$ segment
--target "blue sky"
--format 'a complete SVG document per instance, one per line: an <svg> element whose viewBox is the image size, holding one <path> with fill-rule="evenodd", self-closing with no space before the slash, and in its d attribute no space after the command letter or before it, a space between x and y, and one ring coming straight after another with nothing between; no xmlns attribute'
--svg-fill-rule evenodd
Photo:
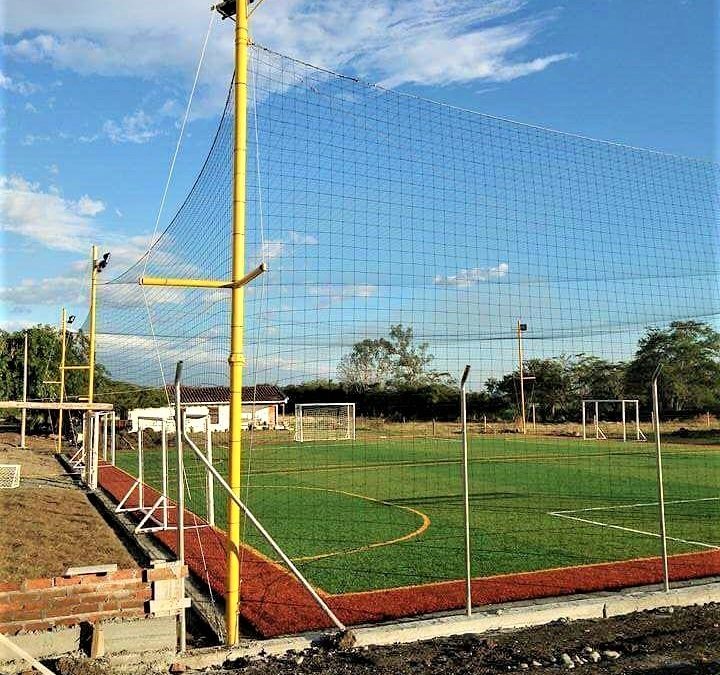
<svg viewBox="0 0 720 675"><path fill-rule="evenodd" d="M343 0L337 1L266 0L252 19L256 42L299 59L386 86L464 108L569 132L704 159L717 158L717 3L706 0L605 0L558 2L511 0L459 0L453 3ZM163 3L129 2L106 5L80 0L68 0L61 15L17 2L6 8L3 58L0 72L2 161L0 171L2 262L0 326L11 329L39 322L56 322L61 303L80 316L85 314L87 252L93 242L113 252L111 273L119 272L141 255L151 238L168 168L209 17L206 2L182 0L169 13ZM166 223L193 181L217 126L232 66L232 25L218 21L213 28L191 118L160 227Z"/></svg>

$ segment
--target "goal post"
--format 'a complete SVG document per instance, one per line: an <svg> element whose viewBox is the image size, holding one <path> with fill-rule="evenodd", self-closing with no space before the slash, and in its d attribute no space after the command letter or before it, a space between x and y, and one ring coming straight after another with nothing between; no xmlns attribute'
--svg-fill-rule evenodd
<svg viewBox="0 0 720 675"><path fill-rule="evenodd" d="M602 421L601 410L606 410L610 406L616 408L620 405L620 419L613 423L620 425L621 433L623 442L627 442L630 431L636 441L643 441L647 440L640 426L639 399L588 399L582 401L582 425L583 441L593 437L597 440L607 440L609 433L609 425L613 422L609 420ZM588 433L589 419L592 425L592 431Z"/></svg>
<svg viewBox="0 0 720 675"><path fill-rule="evenodd" d="M295 405L295 441L300 442L328 440L355 440L355 403L346 403L304 403Z"/></svg>

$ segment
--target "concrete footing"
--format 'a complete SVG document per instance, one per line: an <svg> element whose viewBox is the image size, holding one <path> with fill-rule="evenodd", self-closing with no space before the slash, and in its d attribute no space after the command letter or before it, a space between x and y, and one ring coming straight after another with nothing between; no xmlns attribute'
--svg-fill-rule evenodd
<svg viewBox="0 0 720 675"><path fill-rule="evenodd" d="M177 636L177 623L174 616L126 620L119 620L96 623L95 626L85 625L34 633L16 635L9 638L13 643L38 660L52 659L74 654L80 655L87 654L87 650L99 644L94 632L98 632L101 637L102 647L102 655L107 662L116 661L119 665L145 663L169 663L174 659ZM14 655L0 643L0 672L9 674L22 672L28 670L28 664L14 660Z"/></svg>

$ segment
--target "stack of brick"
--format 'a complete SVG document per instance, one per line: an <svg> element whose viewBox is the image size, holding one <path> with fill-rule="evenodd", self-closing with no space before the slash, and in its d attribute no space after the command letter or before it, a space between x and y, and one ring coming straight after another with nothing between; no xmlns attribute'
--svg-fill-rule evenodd
<svg viewBox="0 0 720 675"><path fill-rule="evenodd" d="M81 573L51 578L28 579L20 584L0 584L0 633L13 636L20 632L41 631L56 627L66 627L86 623L95 624L104 620L120 618L135 618L172 613L182 601L178 602L177 597L182 597L181 585L187 572L176 565L160 565L148 569L122 569L113 571ZM169 601L174 596L175 602Z"/></svg>

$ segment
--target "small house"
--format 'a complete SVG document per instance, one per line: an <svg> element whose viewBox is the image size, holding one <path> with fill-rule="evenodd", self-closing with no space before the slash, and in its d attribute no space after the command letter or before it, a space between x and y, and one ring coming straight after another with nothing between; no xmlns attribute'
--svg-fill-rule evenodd
<svg viewBox="0 0 720 675"><path fill-rule="evenodd" d="M225 386L207 386L203 387L183 386L181 390L181 404L186 416L186 427L189 431L196 432L204 431L207 417L212 432L228 432L230 424L230 389ZM243 409L242 413L243 429L255 428L266 429L284 429L285 407L289 398L275 385L261 384L242 388ZM128 414L130 425L130 431L138 431L139 428L160 431L164 420L174 420L174 409L172 405L162 407L131 409ZM172 404L175 396L174 385L166 387L168 399Z"/></svg>

